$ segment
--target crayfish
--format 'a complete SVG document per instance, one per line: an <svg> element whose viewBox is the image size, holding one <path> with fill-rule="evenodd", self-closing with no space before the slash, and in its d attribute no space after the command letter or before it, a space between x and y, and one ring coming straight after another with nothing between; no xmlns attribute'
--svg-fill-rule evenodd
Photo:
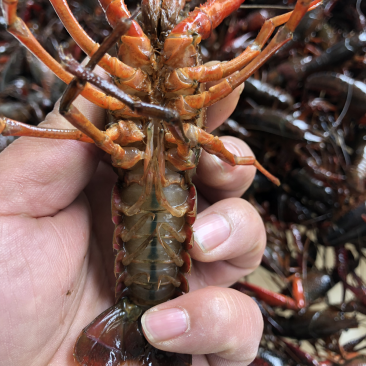
<svg viewBox="0 0 366 366"><path fill-rule="evenodd" d="M188 292L188 282L185 274L190 273L192 263L188 251L193 245L193 225L196 215L196 191L191 179L202 149L231 165L253 165L277 185L278 180L263 168L253 156L241 157L228 151L220 140L205 131L205 109L228 95L240 85L283 45L292 38L292 34L305 13L318 5L321 1L299 0L293 11L267 20L253 43L237 57L230 61L209 66L202 65L199 44L230 14L240 7L244 0L211 0L188 14L185 0L142 1L141 11L131 16L123 1L99 0L113 31L99 46L88 36L77 22L65 1L50 0L63 24L78 45L90 58L85 67L61 52L62 66L53 59L40 45L22 20L17 15L17 0L3 0L2 4L8 30L61 79L68 85L60 101L60 112L76 129L60 130L29 126L7 118L0 119L0 132L5 136L31 136L56 139L68 139L95 144L110 155L118 178L112 193L112 219L115 226L113 247L116 251L115 272L117 279L115 290L115 305L105 311L83 330L75 346L75 359L81 365L114 366L128 364L133 360L142 365L191 365L191 355L166 353L149 346L141 330L141 316L149 308ZM72 103L79 94L109 112L109 123L103 131L94 126ZM112 82L106 81L92 71L98 64L110 75ZM223 79L205 92L203 83ZM117 44L117 57L109 56L108 49ZM276 27L283 25L266 46Z"/></svg>

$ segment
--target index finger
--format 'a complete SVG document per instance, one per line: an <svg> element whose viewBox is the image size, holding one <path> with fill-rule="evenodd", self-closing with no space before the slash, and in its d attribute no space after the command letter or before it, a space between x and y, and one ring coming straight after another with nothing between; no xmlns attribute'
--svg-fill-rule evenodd
<svg viewBox="0 0 366 366"><path fill-rule="evenodd" d="M211 132L222 124L234 111L238 103L241 94L244 88L244 84L241 84L240 86L233 90L233 92L229 95L208 108L207 111L207 132ZM220 82L210 82L212 83L207 83L206 87L208 88Z"/></svg>

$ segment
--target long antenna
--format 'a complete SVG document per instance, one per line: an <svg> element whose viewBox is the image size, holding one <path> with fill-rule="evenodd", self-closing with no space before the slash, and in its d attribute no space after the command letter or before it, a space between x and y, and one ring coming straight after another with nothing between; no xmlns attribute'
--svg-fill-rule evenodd
<svg viewBox="0 0 366 366"><path fill-rule="evenodd" d="M241 5L240 8L243 9L254 9L261 8L272 9L289 10L293 10L294 8L294 6L282 5Z"/></svg>

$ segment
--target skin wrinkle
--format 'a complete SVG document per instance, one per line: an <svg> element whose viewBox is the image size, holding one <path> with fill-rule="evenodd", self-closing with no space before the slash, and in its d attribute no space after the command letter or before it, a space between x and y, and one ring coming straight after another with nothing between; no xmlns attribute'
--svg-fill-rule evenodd
<svg viewBox="0 0 366 366"><path fill-rule="evenodd" d="M7 281L2 281L4 288L8 288L10 289L14 288L10 285L13 284L17 279L17 277L13 278L11 274L9 273L14 272L14 268L11 272L9 267L9 266L16 267L15 269L19 268L23 268L22 264L19 260L19 253L9 244L8 246L8 241L4 240L3 244L10 249L8 249L8 253L5 257L5 255L0 256L4 258L4 262L0 262L1 266L0 265L0 270L4 271L5 270L6 271L6 275ZM14 254L10 253L14 250ZM16 262L16 266L12 265ZM6 258L7 256L9 259L8 261ZM20 270L17 272L21 272Z"/></svg>
<svg viewBox="0 0 366 366"><path fill-rule="evenodd" d="M60 236L59 232L58 235L59 236ZM47 345L49 343L48 341ZM57 231L57 230L56 229L56 231ZM38 315L38 312L37 313Z"/></svg>
<svg viewBox="0 0 366 366"><path fill-rule="evenodd" d="M65 295L68 289L72 287L72 283L70 275L74 257L70 255L71 246L68 250L68 246L64 243L69 242L74 242L73 238L69 234L68 229L63 233L60 232L51 217L49 222L54 229L59 239L60 245L62 245L63 250L65 257L65 261L68 267L69 268L65 271L67 275L66 286L62 286L62 282L60 278L60 284L59 288L65 287L64 288L59 295L64 299L63 303L65 304L66 299ZM81 204L81 197L79 194L79 196L72 205ZM61 213L70 207L70 206L61 211ZM65 266L60 264L62 270ZM89 237L84 237L83 241L87 239ZM78 247L77 243L72 247ZM58 274L60 271L54 271ZM89 224L88 227L88 233L89 231ZM82 267L84 262L82 261ZM79 200L80 202L76 202Z"/></svg>
<svg viewBox="0 0 366 366"><path fill-rule="evenodd" d="M11 237L9 237L9 241L12 242L18 242L26 236L29 240L29 237L30 233L35 231L40 232L44 231L43 230L44 224L39 221L39 219L35 219L31 218L31 220L33 224L27 224L28 219L19 226L24 227L30 226L28 227L32 228L33 226L33 230L27 230L27 234L25 235L18 235L16 234L17 230L14 231L15 238ZM62 244L62 236L63 236L57 229L54 225L52 218L46 221L54 228L58 238L61 242ZM40 241L35 238L33 238L30 242L34 242L33 246L40 242ZM42 254L46 254L48 252L45 252L43 247L42 246L38 248L39 250ZM4 253L1 257L1 258L5 258L4 261L8 263L10 263L6 259ZM16 257L16 262L19 267L19 256ZM3 248L11 248L11 246L8 246L4 245ZM9 253L9 257L14 259L15 258L10 255ZM54 271L58 274L60 272L56 271ZM19 240L16 238L20 236ZM22 256L26 257L28 256L24 255ZM21 248L22 250L22 246L19 245ZM36 221L33 220L38 220Z"/></svg>
<svg viewBox="0 0 366 366"><path fill-rule="evenodd" d="M250 303L245 304L248 306L237 306L237 304L240 304L240 300L235 292L234 292L225 296L225 301L227 301L230 311L229 315L231 319L229 319L228 324L236 324L237 327L241 328L248 327L248 323L253 329L253 325L258 326L258 321L247 321L252 318L253 311L248 311L248 309L253 310L253 304L249 305L252 300L247 297ZM248 338L248 344L243 349L243 343L236 335L232 335L231 339L227 341L228 346L226 350L222 352L217 353L217 356L221 357L225 357L227 359L235 361L239 356L242 361L246 360L249 364L256 356L257 352L258 342L254 346L249 343L253 343L254 337ZM246 333L249 334L254 334L258 332L254 329L252 330L247 330ZM242 324L241 327L238 323L239 320ZM232 304L231 306L228 304ZM247 357L244 359L243 357Z"/></svg>
<svg viewBox="0 0 366 366"><path fill-rule="evenodd" d="M10 253L8 254L9 258L11 258L11 261L7 261L7 264L12 263L16 264L15 268L22 268L21 272L24 277L24 269L23 271L24 264L23 266L20 260L19 262L19 257L24 257L24 261L27 265L28 254L25 254L24 251L27 247L19 245L21 253L23 252L23 256L19 256L19 254L17 250L15 250L15 251L17 255L15 256ZM34 242L36 246L36 243L39 243L39 241L34 240L33 235L33 230L27 230L26 238L30 239L28 242ZM39 247L38 250L41 254L42 255L46 254L45 253L42 247ZM18 236L24 239L25 235L22 235L22 233L18 233L17 237ZM20 241L15 239L15 243ZM13 283L14 281L14 277L12 281ZM25 225L20 225L23 226ZM12 246L7 246L10 247Z"/></svg>
<svg viewBox="0 0 366 366"><path fill-rule="evenodd" d="M207 355L207 357L209 361L210 366L245 366L251 364L254 359L249 361L247 360L235 361L227 360L218 356L214 354L209 354L211 355Z"/></svg>
<svg viewBox="0 0 366 366"><path fill-rule="evenodd" d="M80 272L80 276L77 276L78 280L74 288L76 288L76 291L73 291L74 296L70 296L66 297L66 292L59 295L64 299L72 298L72 301L69 307L68 315L72 309L76 306L78 307L81 300L82 296L78 296L84 288L86 278L85 261L83 261L82 268ZM41 348L46 350L50 347L49 345L56 342L60 345L64 340L68 338L70 332L71 326L77 314L77 311L71 312L71 314L74 313L74 316L68 320L68 322L63 321L61 323L65 329L65 331L62 338L58 339L56 335L47 341L47 343ZM38 359L31 365L38 366ZM48 366L50 360L55 356L50 354L50 358L47 363ZM75 304L75 300L79 298L79 302ZM64 332L60 331L57 335L61 334ZM66 303L63 301L63 305ZM51 318L53 316L50 314ZM41 353L39 351L39 356ZM63 312L63 309L60 310ZM67 316L64 318L67 319Z"/></svg>
<svg viewBox="0 0 366 366"><path fill-rule="evenodd" d="M229 181L232 176L234 171L237 171L237 169L242 169L247 167L243 166L232 166L219 159L218 157L214 155L210 155L216 162L221 168L222 174L223 179ZM243 156L243 152L239 150L237 146L230 141L228 141L224 139L225 143L225 148L232 153L238 156ZM245 154L247 154L246 151Z"/></svg>
<svg viewBox="0 0 366 366"><path fill-rule="evenodd" d="M246 267L240 267L240 266L230 262L230 260L227 260L227 264L232 267L232 269L241 271L245 270L249 273L252 273L254 269L256 269L260 263L261 261L262 260L257 261L253 266L249 267L245 266ZM232 283L230 284L232 284L236 282L236 281Z"/></svg>
<svg viewBox="0 0 366 366"><path fill-rule="evenodd" d="M192 355L194 356L192 358L193 362L192 364L196 366L212 366L214 365L209 365L207 355Z"/></svg>
<svg viewBox="0 0 366 366"><path fill-rule="evenodd" d="M52 219L48 220L54 231L58 236L59 241L61 246L62 246L64 255L65 255L66 262L68 269L66 272L67 273L66 287L70 287L67 284L71 284L70 274L70 270L69 270L72 266L70 265L71 259L71 257L66 249L66 246L64 242L63 237L57 228ZM64 312L65 302L66 301L65 296L60 295L62 299L61 308L61 313L60 317L62 323L62 319L64 319L66 312ZM60 276L59 271L55 271L56 274L58 279L59 284L58 288L62 289L62 280ZM61 291L61 295L62 293L64 291Z"/></svg>
<svg viewBox="0 0 366 366"><path fill-rule="evenodd" d="M199 267L199 271L203 278L205 282L204 283L205 286L200 287L202 288L206 286L214 286L227 287L231 285L237 281L233 279L229 280L231 281L222 279L220 282L215 278L209 279L212 275L211 271L207 270L206 266L205 265L209 266L211 264L202 262ZM219 260L221 261L215 261L215 270L214 272L220 273L220 269L222 269L226 271L231 268L227 261L223 260ZM237 276L235 276L236 279L242 277L242 273L243 271L241 268ZM230 272L230 278L234 277Z"/></svg>
<svg viewBox="0 0 366 366"><path fill-rule="evenodd" d="M104 285L105 283L109 284L107 273L107 268L103 266L102 265L103 269L101 271L99 267L98 276L98 282L100 282L101 283L97 285L99 288L96 299L101 298L99 299L104 299L103 292L106 287ZM97 241L96 236L93 230L92 229L91 234L88 258L88 269L87 274L89 274L91 270L92 272L92 266L91 268L90 264L93 259L91 254L92 250L96 250L96 253L92 255L97 255L101 256L102 254L101 250L100 250L99 246L95 245ZM101 275L103 275L103 277L101 280ZM92 321L95 317L92 319L89 320ZM93 247L94 249L92 249L92 245ZM95 314L98 315L100 314Z"/></svg>
<svg viewBox="0 0 366 366"><path fill-rule="evenodd" d="M231 308L226 299L224 294L216 290L216 297L209 300L208 306L210 318L215 318L209 323L213 326L210 330L211 335L217 336L218 340L221 340L221 335L227 333L224 331L230 328L226 325L230 324L230 316ZM222 340L220 344L216 353L219 354L227 347L227 342L223 343ZM217 314L219 314L221 321L219 322L215 322ZM205 332L204 327L201 331ZM210 287L207 288L210 289Z"/></svg>
<svg viewBox="0 0 366 366"><path fill-rule="evenodd" d="M265 247L266 243L266 238L265 238L255 242L252 248L247 252L237 257L230 259L227 260L227 263L239 269L243 270L243 269L250 273L260 265ZM242 263L243 259L242 256L246 255L246 259L244 263L248 264L252 264L249 266L241 266L235 263L236 262ZM252 259L254 258L255 260Z"/></svg>
<svg viewBox="0 0 366 366"><path fill-rule="evenodd" d="M214 311L211 312L214 314L220 314L220 318L223 319L223 324L231 324L231 320L232 318L231 314L233 309L229 302L227 300L226 295L218 296L215 302L216 306ZM219 348L224 348L224 351L219 352L221 351L215 352L219 355L224 352L228 348L230 348L231 344L231 340L229 339L224 341L226 342L221 343L221 347ZM226 333L225 330L226 330L231 327L224 327L224 329L219 329L222 327L222 323L221 326L217 328L217 333L215 331L215 335L216 334Z"/></svg>
<svg viewBox="0 0 366 366"><path fill-rule="evenodd" d="M206 153L209 159L211 159L211 164L208 162L206 163L217 167L216 169L210 166L210 170L215 171L216 173L215 180L214 184L209 187L216 189L220 189L225 183L233 181L233 177L237 175L239 171L243 171L248 169L248 166L237 166L233 167L219 159L217 156ZM237 188L229 189L228 190L226 186L225 191L228 192L235 192L239 190ZM201 178L203 174L198 171L197 174L197 178ZM252 179L248 180L248 184L251 184ZM253 177L254 179L254 174ZM246 187L247 183L245 186Z"/></svg>
<svg viewBox="0 0 366 366"><path fill-rule="evenodd" d="M238 320L242 322L244 318L242 312L241 307L238 308L236 300L232 294L228 294L227 296L223 298L226 303L228 310L229 308L228 315L228 319L227 324L237 324ZM238 340L236 335L232 335L228 340L226 344L227 349L222 352L216 354L221 357L224 356L232 358L233 352L237 353L238 348L240 348L240 343L238 344ZM230 297L230 300L227 298Z"/></svg>
<svg viewBox="0 0 366 366"><path fill-rule="evenodd" d="M38 179L35 179L31 172L26 172L26 175L22 172L20 168L17 170L20 170L19 175L14 177L14 175L9 179L10 181L17 182L21 180L19 178L25 179L29 182L33 182L37 183L36 186L46 187L50 182L50 178L53 177L56 182L57 177L55 177L54 166L51 162L57 159L57 155L52 151L61 143L56 140L52 140L52 147L47 155L53 157L48 164L48 160L41 160L37 162L37 165L43 169L44 173L42 176L38 176ZM33 150L38 150L42 145L44 143L43 139L39 138L23 137L28 140L27 143L29 145L36 148ZM11 146L12 149L16 149L18 145L13 145L15 146ZM35 151L32 155L36 156L37 154ZM21 145L24 146L24 140ZM51 141L48 143L51 144ZM32 152L32 149L29 150ZM14 142L17 143L18 141ZM17 159L22 160L23 159Z"/></svg>
<svg viewBox="0 0 366 366"><path fill-rule="evenodd" d="M227 294L226 292L216 291L216 296L210 300L208 308L210 311L210 318L213 318L211 324L213 323L213 329L215 330L210 329L210 334L217 336L217 340L221 340L220 345L216 353L219 354L223 352L229 346L228 341L223 342L221 334L227 334L227 330L231 328L228 324L231 324L231 314L232 308L226 298ZM219 314L221 321L216 323L215 319ZM211 289L210 285L207 289Z"/></svg>
<svg viewBox="0 0 366 366"><path fill-rule="evenodd" d="M203 272L201 266L196 265L197 261L193 259L192 260L193 264L192 269L192 273L198 274L197 277L199 285L200 283L200 288L203 288L208 286L209 285L206 280L205 277L205 272Z"/></svg>
<svg viewBox="0 0 366 366"><path fill-rule="evenodd" d="M50 339L48 341L43 347L42 350L46 349L46 350L50 347L49 344L55 343L56 340L59 345L64 341L64 340L68 338L69 332L72 324L76 316L77 312L76 310L73 317L69 319L69 321L67 325L66 322L61 323L63 324L63 328L66 328L66 330L63 336L63 337L58 340L56 335ZM70 306L70 310L71 309L73 304L74 304L77 297L76 295L80 293L80 290L84 287L80 286L79 285L77 292L74 297ZM55 355L50 355L50 357L48 361L47 360L47 365L52 365L48 362L52 361L53 356ZM83 272L85 272L86 271L82 271L80 277L79 275L80 281L83 277L85 280L86 276L82 276ZM38 361L36 358L33 364L31 365L38 366ZM62 331L57 334L63 333ZM69 326L68 329L65 327ZM77 306L78 304L74 305ZM41 352L38 353L41 354Z"/></svg>
<svg viewBox="0 0 366 366"><path fill-rule="evenodd" d="M197 187L204 195L211 204L221 200L232 197L240 197L249 186L254 178L256 169L250 166L238 166L234 168L228 165L226 169L230 169L230 173L225 174L225 180L222 174L217 174L217 169L214 175L212 173L217 165L215 160L212 156L205 152L203 152L201 157L202 161L197 170L197 175L198 179L193 180ZM241 144L241 140L233 137L226 137L221 139L225 144L238 145L236 150L241 151L241 156L253 156L253 152L245 145Z"/></svg>
<svg viewBox="0 0 366 366"><path fill-rule="evenodd" d="M39 324L39 314L37 309L38 309L36 298L35 294L36 295L34 287L34 279L32 273L31 266L28 261L27 256L24 255L23 250L23 246L20 246L20 251L23 255L25 262L26 266L28 267L31 285L31 289L33 294L33 299L34 305L36 309L36 324L40 325ZM39 339L37 339L36 342L38 341L38 343L36 345L38 350L39 344Z"/></svg>
<svg viewBox="0 0 366 366"><path fill-rule="evenodd" d="M6 341L1 344L4 344L5 342L7 356L11 361L12 359L11 354L9 349L9 345ZM11 318L10 314L8 310L2 309L2 316L4 316L3 310L4 312L5 310L7 315L9 327L11 327ZM5 268L7 273L7 277L9 280L9 275L7 266L5 266ZM5 299L5 294L2 294L1 298Z"/></svg>
<svg viewBox="0 0 366 366"><path fill-rule="evenodd" d="M56 217L43 217L45 218L36 219L39 228L42 232L43 227L47 227L48 230L50 226L51 226L56 236L56 241L61 245L63 249L63 254L67 257L66 259L66 263L70 259L70 255L68 255L68 251L66 245L63 243L69 240L66 239L70 238L69 234L67 230L64 230L64 232L61 232L57 227L54 222L58 215L54 216ZM61 213L64 211L62 210L59 212Z"/></svg>
<svg viewBox="0 0 366 366"><path fill-rule="evenodd" d="M99 249L102 258L103 264L103 268L108 268L111 266L110 259L111 251L107 249L107 251ZM92 228L95 239L98 243L103 243L105 238L104 233L99 233L96 227L96 222L93 221ZM106 279L109 288L114 288L115 284L115 279L116 281L114 274L112 280L108 274L106 270L105 273ZM96 204L91 200L94 198L92 193L87 192L90 188L89 185L86 189L86 195L89 199L88 202L90 206ZM98 168L105 169L106 164L101 161ZM111 236L108 241L108 249L110 248L110 244L113 240L113 236ZM111 229L113 230L113 226L111 220L108 220L108 224L111 225ZM112 261L112 267L114 264L114 255ZM109 214L110 208L108 203L108 212ZM96 183L91 182L92 187ZM111 188L109 191L111 191L112 187L108 187ZM102 235L102 237L99 236Z"/></svg>
<svg viewBox="0 0 366 366"><path fill-rule="evenodd" d="M266 243L266 236L263 221L259 215L251 205L246 201L244 201L248 204L245 204L246 208L245 213L239 220L239 222L250 222L250 228L246 231L251 233L249 240L246 238L247 243L252 245L247 247L247 251L239 256L241 257L234 257L233 260L241 260L242 255L253 257L253 254L259 253L262 254L264 250ZM240 229L236 226L234 234L235 235L237 231L240 236ZM261 254L258 257L258 262L255 267L259 265L261 260ZM259 240L257 236L261 236ZM247 212L250 210L252 212ZM252 221L254 217L254 222Z"/></svg>
<svg viewBox="0 0 366 366"><path fill-rule="evenodd" d="M71 295L69 296L72 300L70 307L70 309L75 302L78 297L79 294L81 294L79 298L79 302L74 306L78 305L79 306L81 301L82 301L84 287L86 283L87 279L87 275L89 272L89 264L88 266L90 256L89 253L89 249L86 254L85 258L82 263L82 267L80 273L80 275L76 277L77 281L74 287L73 288ZM78 311L75 311L74 314L73 318L71 320L70 324L73 324L73 319L75 319L77 315ZM65 335L64 339L65 338L67 337L70 330L70 328L69 328Z"/></svg>
<svg viewBox="0 0 366 366"><path fill-rule="evenodd" d="M54 224L52 219L49 220L49 221L51 224L55 229L55 231L58 237L59 237L58 240L59 238L58 242L59 240L60 242L60 236L62 238L62 236L58 230L54 227ZM47 345L51 342L50 341L45 344ZM56 272L58 275L58 271L53 271ZM39 220L36 221L39 223ZM62 242L62 240L61 238L61 242Z"/></svg>
<svg viewBox="0 0 366 366"><path fill-rule="evenodd" d="M58 335L58 333L48 334L48 337L46 338L46 342L43 342L44 332L43 326L37 325L35 332L39 334L38 339L38 343L36 348L37 352L37 353L33 356L38 358L37 356L41 355L44 351L48 349L49 345L50 344L54 343L54 339L57 339ZM54 322L55 321L55 317L50 314L42 314L42 320L40 321L39 317L39 313L37 310L37 321L38 325L41 322L46 323L48 318L50 323ZM40 308L44 307L43 303L41 303Z"/></svg>
<svg viewBox="0 0 366 366"><path fill-rule="evenodd" d="M108 287L104 285L106 284L106 268L101 266L96 267L92 265L95 257L99 257L98 251L100 251L99 247L96 243L95 236L91 231L90 243L88 251L84 260L83 270L81 276L84 274L84 280L82 285L79 289L83 291L81 295L78 308L74 313L74 318L78 318L78 322L71 322L68 332L65 334L65 338L73 337L71 348L72 349L74 345L76 337L78 336L82 328L89 323L98 315L107 308L112 305L113 301L112 297L110 295L108 302L104 301L106 297L104 293ZM89 313L92 307L93 309L92 313L85 316L80 316L80 312L81 312L85 303L89 304L88 307ZM86 287L95 289L99 289L96 295L93 291L92 301L91 300L90 293L85 291ZM72 353L68 352L66 356L67 360L66 364L73 362ZM51 361L59 355L56 352ZM101 304L98 304L98 299L102 299ZM93 307L94 304L98 306ZM77 330L75 335L75 329Z"/></svg>

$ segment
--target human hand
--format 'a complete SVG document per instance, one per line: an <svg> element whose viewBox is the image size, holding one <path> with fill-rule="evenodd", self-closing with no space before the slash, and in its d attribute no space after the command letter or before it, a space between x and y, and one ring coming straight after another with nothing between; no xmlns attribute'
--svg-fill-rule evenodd
<svg viewBox="0 0 366 366"><path fill-rule="evenodd" d="M0 320L2 331L0 337L0 365L8 366L19 365L73 365L73 346L82 329L113 303L113 292L115 283L111 245L114 226L110 217L110 193L116 179L109 163L103 159L103 152L93 145L75 141L28 138L22 137L0 154L0 281L1 285ZM143 319L144 332L153 345L168 351L194 354L193 366L247 365L255 356L262 330L262 317L254 302L245 295L226 287L250 272L259 264L265 243L264 227L254 208L239 198L254 177L254 167L232 167L203 152L196 181L201 194L199 198L201 212L194 226L198 243L191 251L194 265L190 281L191 293L150 309ZM155 311L178 308L188 317L186 331L174 321L175 331L179 328L181 334L173 336L165 319L163 338L155 333L155 343L151 338L164 313ZM239 92L235 91L231 96L210 108L208 131L225 120L235 107ZM75 104L93 123L102 129L105 113L79 96ZM58 114L57 107L47 117L43 127L70 128L70 124ZM230 149L237 149L237 155L252 155L247 146L236 138L224 137L225 144Z"/></svg>

